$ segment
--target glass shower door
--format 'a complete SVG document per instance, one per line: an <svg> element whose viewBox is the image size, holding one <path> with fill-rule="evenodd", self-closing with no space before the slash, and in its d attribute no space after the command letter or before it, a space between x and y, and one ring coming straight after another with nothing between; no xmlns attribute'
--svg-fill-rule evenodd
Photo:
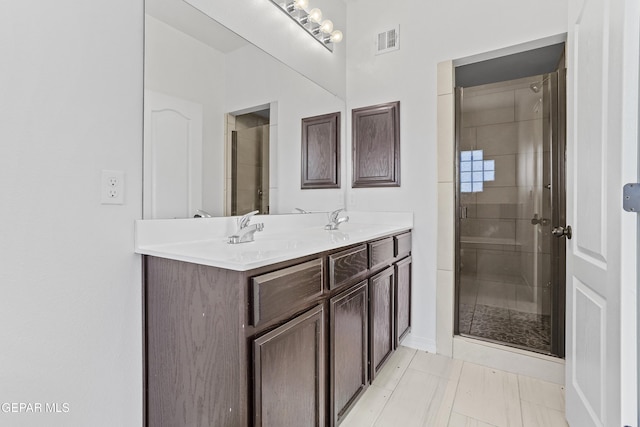
<svg viewBox="0 0 640 427"><path fill-rule="evenodd" d="M555 120L556 98L553 91L557 92L556 73L485 85L458 89L457 118L457 203L459 211L456 236L457 260L457 332L462 335L550 354L555 352L552 343L555 337L552 318L558 314L553 297L557 257L551 232L554 221L554 200L556 177L553 165L558 163L553 149L557 127Z"/></svg>

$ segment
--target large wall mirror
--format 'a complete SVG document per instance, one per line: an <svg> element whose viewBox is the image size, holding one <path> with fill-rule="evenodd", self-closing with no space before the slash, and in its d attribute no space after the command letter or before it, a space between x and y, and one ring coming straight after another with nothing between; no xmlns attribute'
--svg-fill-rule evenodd
<svg viewBox="0 0 640 427"><path fill-rule="evenodd" d="M263 213L291 213L297 206L309 210L329 210L341 204L342 189L324 190L309 194L300 190L301 118L335 112L345 113L345 104L343 100L250 43L183 0L145 0L145 65L144 192L143 213L144 219L163 218L191 218L197 215L208 216L240 215L253 210Z"/></svg>

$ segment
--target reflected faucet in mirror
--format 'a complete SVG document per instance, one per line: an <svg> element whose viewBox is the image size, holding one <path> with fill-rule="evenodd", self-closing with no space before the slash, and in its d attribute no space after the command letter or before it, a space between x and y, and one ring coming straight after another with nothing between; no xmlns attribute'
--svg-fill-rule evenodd
<svg viewBox="0 0 640 427"><path fill-rule="evenodd" d="M256 210L248 213L237 219L237 229L235 234L229 237L228 243L233 244L243 243L250 242L254 241L254 234L258 231L262 231L264 227L263 223L249 225L252 216L260 212Z"/></svg>
<svg viewBox="0 0 640 427"><path fill-rule="evenodd" d="M213 218L213 215L203 210L199 209L196 211L196 215L195 213L194 218Z"/></svg>
<svg viewBox="0 0 640 427"><path fill-rule="evenodd" d="M325 230L337 230L340 224L349 221L349 217L347 216L343 217L339 217L340 212L345 210L341 208L330 213L329 216L329 223L325 226Z"/></svg>

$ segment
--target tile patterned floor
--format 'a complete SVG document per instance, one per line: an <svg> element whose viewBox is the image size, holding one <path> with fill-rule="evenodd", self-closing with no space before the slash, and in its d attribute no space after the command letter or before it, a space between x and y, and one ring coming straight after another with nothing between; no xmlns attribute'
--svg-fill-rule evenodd
<svg viewBox="0 0 640 427"><path fill-rule="evenodd" d="M493 426L502 427L567 427L564 415L564 387L559 385L474 364L404 347L400 347L390 359L362 397L346 417L340 427L475 427Z"/></svg>
<svg viewBox="0 0 640 427"><path fill-rule="evenodd" d="M483 338L547 353L551 348L551 325L550 316L540 314L542 301L534 302L532 290L521 281L519 282L510 276L483 278L467 275L461 277L459 313L459 329L461 334L470 335L474 337Z"/></svg>
<svg viewBox="0 0 640 427"><path fill-rule="evenodd" d="M550 352L551 327L550 316L531 313L510 309L479 304L460 304L459 312L460 320L460 333L498 341L508 344L513 344L545 352Z"/></svg>

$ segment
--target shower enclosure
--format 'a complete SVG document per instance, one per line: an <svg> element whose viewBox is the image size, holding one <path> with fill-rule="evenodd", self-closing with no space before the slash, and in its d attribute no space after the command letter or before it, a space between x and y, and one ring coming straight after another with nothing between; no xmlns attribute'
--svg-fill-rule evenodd
<svg viewBox="0 0 640 427"><path fill-rule="evenodd" d="M554 238L554 227L564 222L564 78L557 72L478 86L457 88L456 117L457 165L456 290L457 307L455 328L458 334L552 355L564 357L564 239Z"/></svg>

